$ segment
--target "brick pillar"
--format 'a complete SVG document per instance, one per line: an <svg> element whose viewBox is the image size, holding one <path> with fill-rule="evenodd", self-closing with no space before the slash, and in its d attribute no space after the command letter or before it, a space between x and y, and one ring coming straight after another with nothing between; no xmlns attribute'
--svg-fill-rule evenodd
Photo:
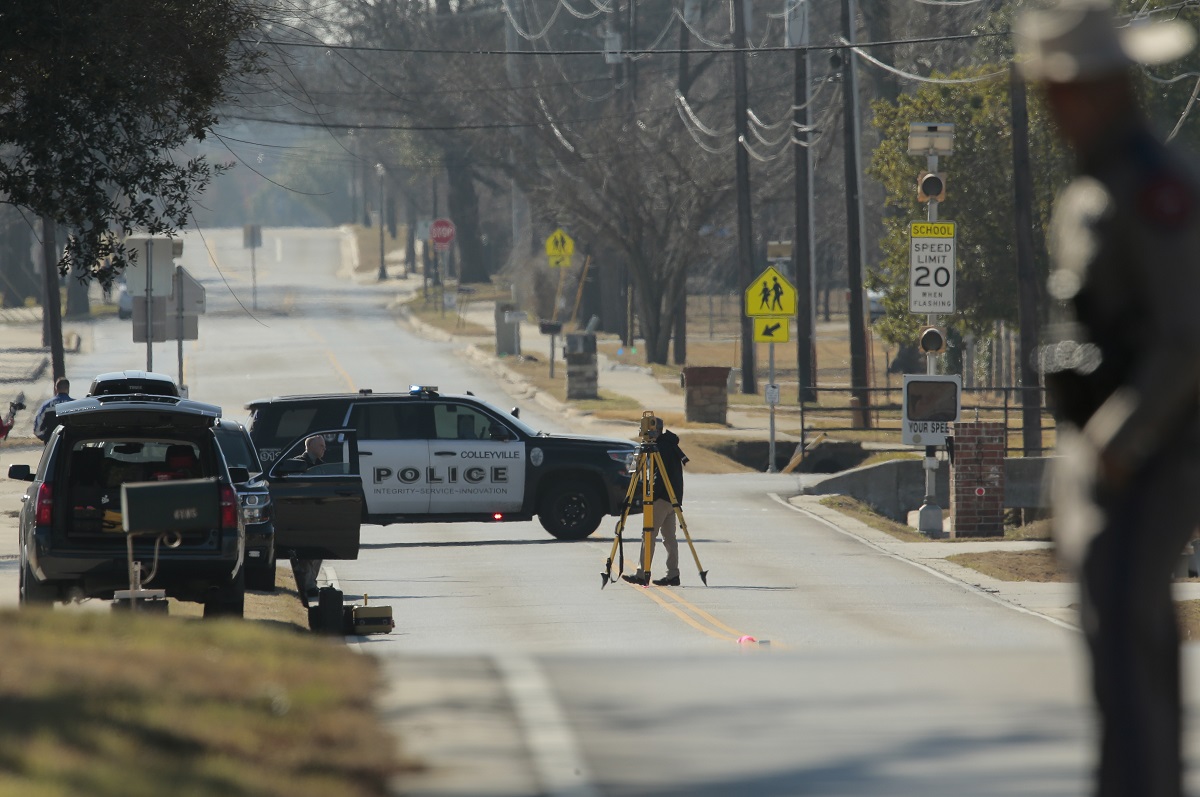
<svg viewBox="0 0 1200 797"><path fill-rule="evenodd" d="M1006 442L1004 424L997 422L972 421L951 423L954 449L954 460L950 470L950 506L951 536L958 537L1002 536L1004 532L1004 462Z"/></svg>
<svg viewBox="0 0 1200 797"><path fill-rule="evenodd" d="M726 424L728 403L727 384L729 371L729 367L705 366L688 366L683 369L682 376L683 386L685 390L685 415L687 421Z"/></svg>

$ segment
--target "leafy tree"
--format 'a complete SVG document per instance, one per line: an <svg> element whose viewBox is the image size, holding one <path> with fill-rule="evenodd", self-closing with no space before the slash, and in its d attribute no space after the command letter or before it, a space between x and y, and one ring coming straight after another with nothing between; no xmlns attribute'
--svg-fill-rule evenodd
<svg viewBox="0 0 1200 797"><path fill-rule="evenodd" d="M201 158L178 158L178 149L191 139L203 139L217 120L213 107L230 96L232 82L257 73L261 54L242 40L262 19L252 0L28 0L7 0L0 8L0 199L58 224L71 233L58 267L82 280L97 279L107 285L128 262L123 246L110 233L169 232L186 223L192 199L221 168Z"/></svg>
<svg viewBox="0 0 1200 797"><path fill-rule="evenodd" d="M951 73L950 79L967 79L1000 72L997 77L969 83L951 84L925 83L914 93L902 95L894 104L883 101L874 103L874 123L884 138L875 152L868 172L885 187L888 205L896 211L884 219L883 259L878 270L868 276L869 286L885 291L884 304L889 314L877 326L884 339L899 345L912 342L925 317L908 312L910 222L926 219L925 207L917 202L916 179L925 167L924 157L906 154L910 122L949 122L955 125L954 154L942 160L938 168L947 174L947 198L939 207L939 218L957 221L956 313L945 321L959 333L988 334L995 320L1015 322L1018 314L1013 206L1014 199L1011 113L1007 64L985 64ZM1067 179L1067 156L1050 134L1042 107L1030 96L1030 156L1034 171L1035 206L1033 210L1036 266L1041 284L1047 270L1043 231L1055 190Z"/></svg>

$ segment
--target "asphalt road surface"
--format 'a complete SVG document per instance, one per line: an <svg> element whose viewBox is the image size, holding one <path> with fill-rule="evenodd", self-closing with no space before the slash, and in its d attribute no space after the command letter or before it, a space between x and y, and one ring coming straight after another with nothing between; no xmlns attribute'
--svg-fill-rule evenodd
<svg viewBox="0 0 1200 797"><path fill-rule="evenodd" d="M645 589L618 583L600 589L615 518L584 543L555 543L538 523L366 526L359 560L328 563L343 591L395 607L396 631L358 644L383 662L391 687L383 706L409 754L426 760L427 769L400 781L408 794L717 795L1079 795L1087 791L1092 729L1076 633L872 547L781 501L797 490L796 476L751 474L687 477L684 511L710 584L702 587L685 546L681 589ZM310 391L403 390L411 383L436 384L448 393L468 390L506 409L514 403L493 378L456 354L455 344L422 339L404 328L388 308L400 282L358 284L338 273L341 253L336 231L267 230L256 259L255 292L240 229L188 234L182 262L207 289L207 306L197 342L184 344L183 376L193 398L221 404L229 417L243 419L245 402L264 396ZM129 322L114 319L93 324L93 351L74 358L71 369L94 372L146 367L146 346L131 343ZM579 431L578 425L532 405L522 407L522 419L548 431ZM153 369L176 375L176 344L155 344ZM625 549L631 567L637 555L636 540ZM1189 679L1198 670L1189 653Z"/></svg>

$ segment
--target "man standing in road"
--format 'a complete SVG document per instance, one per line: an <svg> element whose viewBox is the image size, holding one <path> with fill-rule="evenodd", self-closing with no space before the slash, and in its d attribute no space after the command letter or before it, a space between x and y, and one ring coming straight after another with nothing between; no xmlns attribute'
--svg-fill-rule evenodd
<svg viewBox="0 0 1200 797"><path fill-rule="evenodd" d="M56 412L53 408L58 404L73 400L69 394L70 386L69 379L60 376L55 383L55 395L43 403L39 408L34 420L34 435L44 443L48 441L51 433L56 425Z"/></svg>
<svg viewBox="0 0 1200 797"><path fill-rule="evenodd" d="M1109 0L1057 0L1042 10L1024 13L1016 23L1019 68L1026 79L1040 84L1060 136L1077 156L1077 175L1057 199L1049 233L1052 269L1048 287L1059 317L1048 346L1046 385L1058 420L1058 458L1053 472L1054 526L1058 553L1080 578L1083 627L1091 659L1092 683L1101 723L1096 793L1102 797L1179 797L1182 791L1179 641L1171 589L1172 576L1184 545L1200 521L1200 317L1192 305L1200 290L1200 174L1191 162L1155 139L1139 109L1130 67L1173 61L1193 47L1195 32L1177 22L1118 28Z"/></svg>
<svg viewBox="0 0 1200 797"><path fill-rule="evenodd" d="M683 499L683 467L689 460L679 446L679 437L666 429L663 419L655 416L655 428L650 432L649 436L661 457L666 472L656 468L653 490L653 514L655 533L649 544L654 545L654 537L661 535L666 555L666 573L664 577L653 582L657 586L680 586L679 555L676 515L664 479L668 480L680 507ZM650 574L639 569L636 574L621 576L625 581L640 585L648 584ZM645 561L644 555L639 561Z"/></svg>

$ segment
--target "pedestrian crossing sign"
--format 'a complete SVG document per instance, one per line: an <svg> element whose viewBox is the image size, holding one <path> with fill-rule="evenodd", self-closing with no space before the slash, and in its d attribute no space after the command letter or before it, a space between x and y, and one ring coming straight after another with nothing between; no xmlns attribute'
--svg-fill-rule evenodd
<svg viewBox="0 0 1200 797"><path fill-rule="evenodd" d="M752 318L763 317L790 317L796 315L797 291L784 275L771 265L750 283L745 292L745 315Z"/></svg>
<svg viewBox="0 0 1200 797"><path fill-rule="evenodd" d="M564 268L570 266L575 247L573 239L562 229L558 228L546 239L545 246L549 266L553 268Z"/></svg>

